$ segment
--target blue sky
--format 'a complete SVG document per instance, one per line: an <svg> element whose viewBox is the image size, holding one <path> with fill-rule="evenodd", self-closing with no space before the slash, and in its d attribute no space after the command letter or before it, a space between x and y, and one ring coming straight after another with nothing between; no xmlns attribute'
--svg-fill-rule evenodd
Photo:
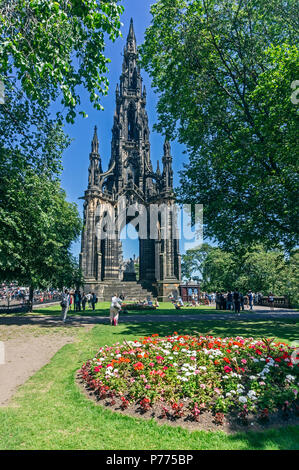
<svg viewBox="0 0 299 470"><path fill-rule="evenodd" d="M87 93L83 90L81 95L82 107L89 117L85 119L78 115L74 125L66 125L65 130L73 140L70 146L64 154L63 162L64 170L62 176L62 186L66 191L68 200L77 203L81 216L84 202L78 199L83 196L87 186L90 147L95 124L97 125L100 144L100 152L104 171L108 168L111 150L111 132L115 107L115 89L120 77L123 58L122 55L129 28L131 16L133 19L136 38L139 45L143 42L145 30L150 24L151 20L150 7L155 0L123 0L125 11L121 19L123 24L122 29L123 36L114 43L107 41L106 56L111 59L110 70L108 75L110 86L108 96L102 98L103 111L98 111L94 109L89 101ZM162 161L164 137L152 131L152 127L156 120L156 109L157 97L151 87L151 82L146 72L142 69L142 76L147 89L147 109L151 134L150 140L151 144L151 156L154 169L158 159ZM174 170L174 186L179 185L179 177L178 172L189 158L183 154L184 147L178 143L172 142L172 154L174 158L173 166ZM137 242L124 242L124 256L127 258L138 252ZM74 255L78 255L80 251L80 240L72 246Z"/></svg>

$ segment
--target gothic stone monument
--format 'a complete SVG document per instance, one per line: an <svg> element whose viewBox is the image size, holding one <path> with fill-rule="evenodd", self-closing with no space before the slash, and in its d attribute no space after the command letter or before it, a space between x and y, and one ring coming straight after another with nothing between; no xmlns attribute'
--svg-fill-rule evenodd
<svg viewBox="0 0 299 470"><path fill-rule="evenodd" d="M128 297L147 298L149 291L160 300L165 300L179 288L181 276L181 257L179 251L179 241L176 235L176 219L173 210L174 204L172 159L169 142L165 140L162 174L158 164L156 172L153 171L150 155L150 148L148 118L146 110L146 91L143 84L138 63L137 45L132 20L124 52L124 58L120 83L116 90L116 108L112 133L112 142L111 157L108 171L103 172L102 163L99 153L99 143L96 127L91 147L88 186L84 198L84 225L80 258L80 263L84 278L84 291L94 291L100 300L110 300L113 293L124 294ZM139 240L139 281L133 276L124 275L120 267L122 256L122 246L119 237L120 232L128 223L132 223L138 232ZM155 238L152 234L150 217L151 207L168 208L170 216L164 218L159 212L156 224ZM134 225L134 218L140 211L141 206L147 218ZM112 219L118 221L117 229L110 230ZM128 207L136 207L136 211L127 211Z"/></svg>

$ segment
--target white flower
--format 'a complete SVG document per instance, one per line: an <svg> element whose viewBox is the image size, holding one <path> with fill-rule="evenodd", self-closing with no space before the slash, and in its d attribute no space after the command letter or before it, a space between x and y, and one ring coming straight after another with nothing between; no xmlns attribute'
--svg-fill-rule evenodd
<svg viewBox="0 0 299 470"><path fill-rule="evenodd" d="M286 377L286 381L291 382L293 382L295 379L295 377L291 375L287 375Z"/></svg>
<svg viewBox="0 0 299 470"><path fill-rule="evenodd" d="M247 398L244 396L240 396L239 399L240 402L243 403L247 403Z"/></svg>

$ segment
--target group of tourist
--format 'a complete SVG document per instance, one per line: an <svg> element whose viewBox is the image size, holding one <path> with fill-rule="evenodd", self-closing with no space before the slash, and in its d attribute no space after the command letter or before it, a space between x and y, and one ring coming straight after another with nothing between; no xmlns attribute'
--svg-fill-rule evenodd
<svg viewBox="0 0 299 470"><path fill-rule="evenodd" d="M262 296L258 292L258 294L254 293L250 290L247 294L244 294L237 289L233 291L226 292L216 292L215 298L216 308L218 310L227 310L231 311L232 310L236 313L240 313L241 310L244 311L246 306L249 310L253 310L253 306L258 304ZM271 296L274 300L272 293L269 297Z"/></svg>
<svg viewBox="0 0 299 470"><path fill-rule="evenodd" d="M62 319L64 323L66 320L67 314L69 310L73 310L80 313L82 306L82 311L85 311L87 306L94 311L95 310L95 306L98 300L96 295L93 291L86 294L85 292L81 293L79 290L71 291L71 292L66 289L61 296Z"/></svg>
<svg viewBox="0 0 299 470"><path fill-rule="evenodd" d="M8 284L3 282L0 286L0 305L21 304L21 305L26 304L29 300L29 287L20 286L16 283L12 283ZM54 302L59 299L61 295L61 291L57 289L51 289L43 290L35 289L33 293L33 303L35 304L49 302Z"/></svg>

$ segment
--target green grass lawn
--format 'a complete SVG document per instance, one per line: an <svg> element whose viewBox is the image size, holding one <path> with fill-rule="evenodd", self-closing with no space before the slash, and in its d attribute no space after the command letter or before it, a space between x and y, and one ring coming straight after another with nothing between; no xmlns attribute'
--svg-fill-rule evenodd
<svg viewBox="0 0 299 470"><path fill-rule="evenodd" d="M129 310L128 313L130 315L174 315L195 314L226 313L222 310L216 310L215 307L202 306L196 307L185 307L177 311L171 302L165 302L164 303L160 303L160 307L155 310ZM101 302L96 305L96 309L94 311L88 308L83 313L82 309L81 312L75 312L73 309L69 311L68 315L75 316L79 315L94 316L109 316L110 302ZM54 306L47 307L41 308L35 308L33 313L41 315L60 315L61 308L58 304Z"/></svg>
<svg viewBox="0 0 299 470"><path fill-rule="evenodd" d="M289 427L282 430L274 430L257 433L252 432L227 435L222 432L189 431L141 419L136 419L114 413L88 400L79 390L74 382L74 375L83 362L94 356L100 346L155 333L162 335L171 334L175 331L191 334L197 332L223 336L240 335L258 337L264 336L275 337L280 340L291 342L299 339L298 324L294 321L245 321L241 319L237 321L197 321L196 323L178 322L120 324L116 329L106 325L98 325L88 332L83 329L78 332L76 342L66 345L53 357L51 361L20 388L9 407L0 408L0 449L54 449L155 450L250 449L299 449L299 427Z"/></svg>

